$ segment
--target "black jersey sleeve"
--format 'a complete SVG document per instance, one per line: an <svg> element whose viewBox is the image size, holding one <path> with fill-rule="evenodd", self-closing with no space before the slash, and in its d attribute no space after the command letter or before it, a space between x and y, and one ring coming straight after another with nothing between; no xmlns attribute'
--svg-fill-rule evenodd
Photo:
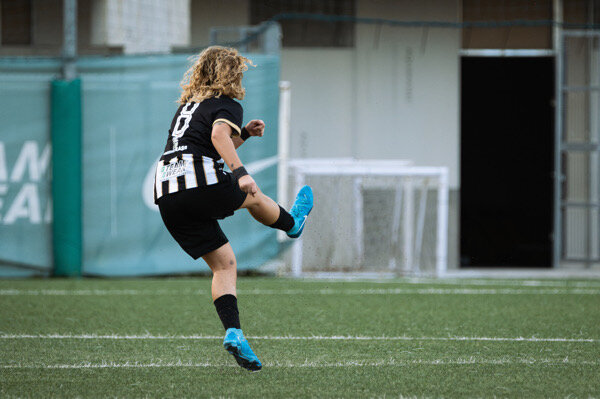
<svg viewBox="0 0 600 399"><path fill-rule="evenodd" d="M243 111L242 106L238 103L232 100L227 101L224 99L218 106L215 113L212 125L214 126L216 123L221 122L228 124L232 130L232 136L236 136L240 135L243 121Z"/></svg>

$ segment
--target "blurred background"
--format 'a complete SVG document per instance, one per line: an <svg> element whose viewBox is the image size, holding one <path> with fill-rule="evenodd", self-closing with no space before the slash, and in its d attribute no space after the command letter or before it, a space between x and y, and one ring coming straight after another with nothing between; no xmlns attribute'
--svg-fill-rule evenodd
<svg viewBox="0 0 600 399"><path fill-rule="evenodd" d="M439 274L471 268L545 268L549 270L600 270L600 0L325 0L0 0L0 276L131 276L209 272L203 262L190 260L167 233L151 198L155 164L163 149L178 95L179 83L193 56L212 43L236 47L257 64L245 74L244 122L260 117L268 124L265 139L249 141L239 152L263 191L289 206L296 186L304 182L314 185L317 205L302 244L292 245L240 212L222 224L235 250L241 270L266 270L297 274L309 272L397 274Z"/></svg>

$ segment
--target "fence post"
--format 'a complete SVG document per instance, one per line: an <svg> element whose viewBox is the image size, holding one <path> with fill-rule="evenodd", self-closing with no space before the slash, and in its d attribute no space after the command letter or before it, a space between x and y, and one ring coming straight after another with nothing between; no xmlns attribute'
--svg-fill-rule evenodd
<svg viewBox="0 0 600 399"><path fill-rule="evenodd" d="M53 243L54 276L80 276L82 263L82 194L81 119L81 82L78 78L70 81L58 80L53 81L51 87L51 129L52 157Z"/></svg>

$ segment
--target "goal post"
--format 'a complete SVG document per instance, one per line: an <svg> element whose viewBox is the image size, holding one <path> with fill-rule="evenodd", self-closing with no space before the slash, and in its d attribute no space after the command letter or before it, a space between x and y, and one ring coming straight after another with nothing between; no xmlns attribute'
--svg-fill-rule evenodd
<svg viewBox="0 0 600 399"><path fill-rule="evenodd" d="M291 181L289 199L305 184L311 185L315 193L315 206L306 230L292 247L291 262L291 275L302 276L346 275L392 277L402 275L424 275L439 276L444 274L447 268L448 172L447 167L425 167L413 166L410 161L402 160L303 159L288 160L288 176Z"/></svg>

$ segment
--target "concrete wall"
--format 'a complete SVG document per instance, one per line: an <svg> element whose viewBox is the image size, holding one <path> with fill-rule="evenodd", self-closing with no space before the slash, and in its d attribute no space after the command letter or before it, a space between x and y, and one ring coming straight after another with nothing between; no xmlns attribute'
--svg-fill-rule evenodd
<svg viewBox="0 0 600 399"><path fill-rule="evenodd" d="M409 29L356 24L356 45L352 48L283 48L281 78L292 82L292 127L291 156L296 157L326 157L393 158L412 159L417 165L450 166L450 183L453 188L459 188L459 67L460 31L449 29ZM459 21L460 0L395 1L389 0L357 0L357 16L405 20L440 20ZM249 0L192 0L191 37L192 46L208 45L210 26L236 26L249 24Z"/></svg>
<svg viewBox="0 0 600 399"><path fill-rule="evenodd" d="M249 0L191 0L191 42L193 47L201 47L209 45L210 40L209 36L211 27L233 26L240 26L249 25L250 18L249 15Z"/></svg>
<svg viewBox="0 0 600 399"><path fill-rule="evenodd" d="M190 45L190 0L78 0L78 45L80 54L121 53L131 54L138 53L168 53L174 47L182 47ZM45 55L56 56L60 54L63 34L63 2L59 0L32 0L32 8L31 45L15 46L0 46L0 55Z"/></svg>
<svg viewBox="0 0 600 399"><path fill-rule="evenodd" d="M458 241L459 136L460 64L459 52L461 41L460 30L382 27L357 23L355 47L349 48L284 48L282 52L281 79L292 83L291 114L291 156L303 158L322 157L350 157L382 159L412 159L415 164L425 166L448 166L450 170L450 265L455 266L458 260ZM459 21L460 0L357 0L357 16L403 20L432 20ZM210 26L236 26L249 24L249 0L208 1L192 0L192 47L209 44Z"/></svg>
<svg viewBox="0 0 600 399"><path fill-rule="evenodd" d="M292 157L306 158L315 157L351 157L355 145L353 141L360 131L356 125L355 111L361 101L354 97L358 94L355 82L357 78L356 51L352 49L283 49L281 70L282 80L290 81L292 85L291 98L291 136L290 153ZM364 131L364 135L371 135Z"/></svg>
<svg viewBox="0 0 600 399"><path fill-rule="evenodd" d="M459 62L460 34L458 30L436 29L410 29L358 24L356 28L356 47L347 49L284 49L282 56L282 79L292 82L292 131L291 154L298 157L353 156L360 158L391 158L412 159L417 165L450 166L450 185L456 189L459 185ZM357 16L395 19L458 20L459 1L375 1L357 1Z"/></svg>
<svg viewBox="0 0 600 399"><path fill-rule="evenodd" d="M458 267L459 245L460 130L459 125L460 99L460 31L448 29L397 28L358 24L356 28L356 47L345 49L313 48L283 49L281 78L292 83L291 114L291 157L350 157L384 159L409 159L422 166L448 166L450 171L449 222L449 268ZM402 1L376 1L358 0L356 16L406 20L458 20L460 4L458 0Z"/></svg>
<svg viewBox="0 0 600 399"><path fill-rule="evenodd" d="M61 44L63 35L62 24L63 16L62 1L58 0L37 0L32 2L32 41L34 45L45 46Z"/></svg>
<svg viewBox="0 0 600 399"><path fill-rule="evenodd" d="M92 0L92 8L94 15L92 21L91 44L105 46L122 46L125 54L169 52L173 46L185 46L189 44L190 35L189 14L190 5L189 0L155 0L151 2L140 0L130 0L126 1L114 0Z"/></svg>

